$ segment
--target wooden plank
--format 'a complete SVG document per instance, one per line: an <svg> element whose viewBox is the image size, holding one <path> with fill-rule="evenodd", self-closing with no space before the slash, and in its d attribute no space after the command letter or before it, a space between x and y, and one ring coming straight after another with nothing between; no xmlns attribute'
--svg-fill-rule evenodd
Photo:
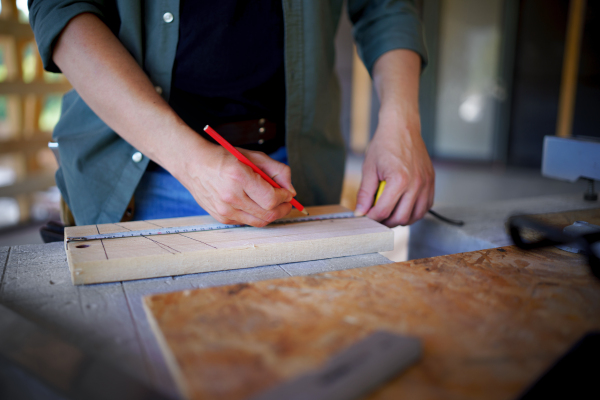
<svg viewBox="0 0 600 400"><path fill-rule="evenodd" d="M38 173L30 176L21 181L19 181L11 185L0 187L0 197L14 197L26 193L31 193L37 191L45 190L55 185L54 173Z"/></svg>
<svg viewBox="0 0 600 400"><path fill-rule="evenodd" d="M69 82L47 83L40 81L36 81L29 83L20 82L16 81L12 82L0 82L0 95L4 95L19 94L17 95L33 94L40 95L58 93L64 93L72 89L72 87Z"/></svg>
<svg viewBox="0 0 600 400"><path fill-rule="evenodd" d="M245 227L222 230L160 236L126 238L79 242L71 242L65 245L73 283L82 284L147 278L243 268L363 254L391 250L393 246L393 232L388 228L367 218L351 218L270 225L264 228ZM80 236L91 233L95 229L102 233L118 232L142 226L139 222L101 225L95 227L70 227L65 230L65 236ZM178 226L217 223L211 216L147 221L158 226ZM310 215L319 215L349 210L340 206L309 207Z"/></svg>
<svg viewBox="0 0 600 400"><path fill-rule="evenodd" d="M20 22L12 20L2 20L0 23L0 35L9 35L16 38L34 39L34 35L29 24L20 23Z"/></svg>
<svg viewBox="0 0 600 400"><path fill-rule="evenodd" d="M562 137L570 137L572 134L572 125L575 105L581 46L581 41L583 34L585 19L586 0L571 0L570 2L566 40L565 41L565 49L563 59L563 65L561 85L559 101L559 108L556 135Z"/></svg>
<svg viewBox="0 0 600 400"><path fill-rule="evenodd" d="M352 75L352 88L351 121L350 146L353 152L359 154L364 154L370 139L371 100L372 90L372 81L367 70L357 52L356 46L353 46Z"/></svg>
<svg viewBox="0 0 600 400"><path fill-rule="evenodd" d="M0 141L0 154L5 154L17 152L23 152L27 154L33 153L41 149L47 148L48 143L51 139L51 135L47 133L43 132L35 132L30 139L17 139L4 141Z"/></svg>
<svg viewBox="0 0 600 400"><path fill-rule="evenodd" d="M600 328L600 282L592 277L582 257L556 249L525 252L511 246L506 247L323 274L155 295L145 298L146 310L182 394L191 399L242 399L321 365L329 357L375 330L381 329L421 338L424 345L424 359L370 397L374 399L421 398L500 399L514 398L586 332Z"/></svg>

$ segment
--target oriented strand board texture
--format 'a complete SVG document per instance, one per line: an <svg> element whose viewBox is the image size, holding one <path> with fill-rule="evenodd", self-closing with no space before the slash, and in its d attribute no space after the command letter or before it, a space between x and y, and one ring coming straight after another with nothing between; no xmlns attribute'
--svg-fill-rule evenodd
<svg viewBox="0 0 600 400"><path fill-rule="evenodd" d="M181 392L191 399L241 399L317 367L329 357L375 330L381 329L422 338L425 355L421 362L373 394L370 399L513 399L587 331L600 328L600 283L592 277L582 257L556 249L547 249L527 253L511 246L426 259L298 277L157 295L145 298L145 308Z"/></svg>
<svg viewBox="0 0 600 400"><path fill-rule="evenodd" d="M393 231L377 222L364 217L275 224L262 228L245 227L189 233L73 242L64 242L73 284L83 284L118 281L243 268L389 251L393 249ZM218 222L209 216L193 217L73 227L65 228L65 237L81 236L166 227L212 224ZM338 205L306 208L312 216L350 211ZM288 217L304 217L300 213L293 211Z"/></svg>

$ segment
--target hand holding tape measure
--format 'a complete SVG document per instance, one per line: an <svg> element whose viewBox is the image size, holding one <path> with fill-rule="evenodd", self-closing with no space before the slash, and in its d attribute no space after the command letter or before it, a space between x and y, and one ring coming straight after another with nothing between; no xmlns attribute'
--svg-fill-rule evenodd
<svg viewBox="0 0 600 400"><path fill-rule="evenodd" d="M451 219L444 216L430 209L428 212L435 217L446 223L457 226L463 226L465 221ZM376 192L375 199L373 205L374 207L381 196L384 190L386 185L386 180L380 182L378 188Z"/></svg>

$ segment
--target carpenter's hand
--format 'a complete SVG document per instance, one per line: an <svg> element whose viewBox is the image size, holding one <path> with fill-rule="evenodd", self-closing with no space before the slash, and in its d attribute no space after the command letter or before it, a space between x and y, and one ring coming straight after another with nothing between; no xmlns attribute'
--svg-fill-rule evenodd
<svg viewBox="0 0 600 400"><path fill-rule="evenodd" d="M375 135L369 146L363 166L363 175L361 185L358 193L356 215L365 215L390 227L411 224L423 217L433 204L435 173L427 151L420 135L420 124L418 111L409 112L380 113L380 121ZM379 182L384 180L387 182L384 190L375 207L373 207L374 198Z"/></svg>
<svg viewBox="0 0 600 400"><path fill-rule="evenodd" d="M178 178L192 194L201 207L221 223L230 224L245 224L257 227L262 227L275 220L284 216L290 212L292 207L289 201L297 194L291 183L291 172L288 166L272 159L264 153L237 149L282 187L281 189L273 187L249 167L240 162L226 150L220 146L209 145L209 152L203 151L200 157L195 157L193 162L189 162L186 169L186 176Z"/></svg>

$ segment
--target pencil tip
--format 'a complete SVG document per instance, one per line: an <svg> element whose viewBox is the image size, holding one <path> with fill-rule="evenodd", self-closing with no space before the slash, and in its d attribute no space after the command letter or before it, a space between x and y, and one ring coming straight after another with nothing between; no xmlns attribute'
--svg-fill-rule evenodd
<svg viewBox="0 0 600 400"><path fill-rule="evenodd" d="M300 212L307 216L309 215L308 211L306 211L306 209L305 209Z"/></svg>

